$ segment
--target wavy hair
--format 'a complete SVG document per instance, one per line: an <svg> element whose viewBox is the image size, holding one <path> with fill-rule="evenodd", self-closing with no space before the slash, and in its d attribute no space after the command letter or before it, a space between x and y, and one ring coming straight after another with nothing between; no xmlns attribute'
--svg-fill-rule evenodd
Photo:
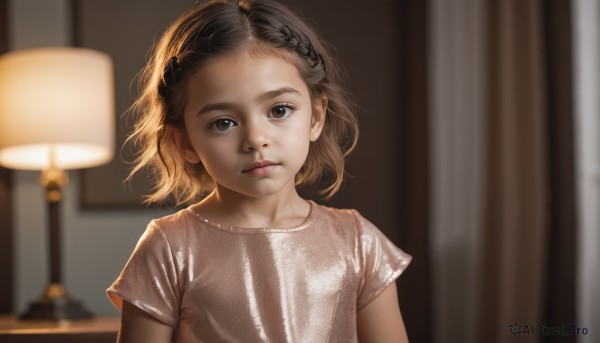
<svg viewBox="0 0 600 343"><path fill-rule="evenodd" d="M312 101L324 95L328 100L324 127L318 140L311 142L307 159L296 176L296 186L318 182L324 174L328 176L325 186L319 193L328 199L338 191L343 181L345 158L355 148L358 138L358 126L354 106L349 94L342 85L340 67L326 50L316 33L305 23L288 9L270 0L251 0L231 2L220 0L198 5L186 12L170 25L153 49L147 64L141 74L141 92L131 109L136 121L128 141L134 142L140 149L134 161L135 165L127 179L145 168L149 169L154 180L152 194L146 196L145 203L160 202L172 197L177 205L189 203L199 200L214 188L214 183L201 163L193 165L187 162L177 148L174 133L169 127L180 130L185 134L183 112L186 102L185 86L190 75L201 66L204 61L244 48L256 53L268 54L283 58L297 67L308 87Z"/></svg>

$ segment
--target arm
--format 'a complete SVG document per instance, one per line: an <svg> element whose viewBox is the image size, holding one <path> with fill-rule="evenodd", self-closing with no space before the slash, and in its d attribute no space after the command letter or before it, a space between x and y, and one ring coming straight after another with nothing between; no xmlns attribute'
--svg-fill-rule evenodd
<svg viewBox="0 0 600 343"><path fill-rule="evenodd" d="M119 335L117 342L120 343L170 343L172 340L173 329L169 326L161 322L135 306L125 301L123 301L121 324Z"/></svg>
<svg viewBox="0 0 600 343"><path fill-rule="evenodd" d="M395 282L389 286L388 288L370 303L358 311L357 316L357 326L359 341L362 343L408 343L407 335L399 308Z"/></svg>

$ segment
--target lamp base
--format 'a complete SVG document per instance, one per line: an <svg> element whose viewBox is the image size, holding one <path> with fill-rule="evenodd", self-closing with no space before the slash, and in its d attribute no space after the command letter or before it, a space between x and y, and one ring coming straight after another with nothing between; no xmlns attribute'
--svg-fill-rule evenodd
<svg viewBox="0 0 600 343"><path fill-rule="evenodd" d="M18 319L25 320L71 320L92 318L94 316L83 307L81 303L69 297L66 293L62 285L57 283L50 284L41 298L31 303L28 311L21 315Z"/></svg>

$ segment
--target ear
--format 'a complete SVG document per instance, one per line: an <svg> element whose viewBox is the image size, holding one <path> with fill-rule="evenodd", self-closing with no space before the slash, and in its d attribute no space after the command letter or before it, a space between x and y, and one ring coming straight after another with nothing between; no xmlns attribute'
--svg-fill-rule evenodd
<svg viewBox="0 0 600 343"><path fill-rule="evenodd" d="M188 138L187 134L180 129L172 125L167 125L167 128L173 136L177 148L187 162L191 164L197 164L201 161L198 155L191 145Z"/></svg>
<svg viewBox="0 0 600 343"><path fill-rule="evenodd" d="M326 112L327 114L328 98L324 96L317 100L314 106L312 116L311 122L310 137L310 141L312 142L316 141L319 137L322 131L325 122Z"/></svg>

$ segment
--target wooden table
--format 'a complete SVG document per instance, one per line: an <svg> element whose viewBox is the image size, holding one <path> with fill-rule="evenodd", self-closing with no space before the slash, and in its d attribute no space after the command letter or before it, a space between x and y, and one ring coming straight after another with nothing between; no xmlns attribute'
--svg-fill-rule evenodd
<svg viewBox="0 0 600 343"><path fill-rule="evenodd" d="M0 342L5 343L29 343L46 342L50 343L54 342L67 343L115 343L120 324L120 317L98 317L91 319L71 321L45 321L29 320L25 321L19 320L12 316L0 316Z"/></svg>

